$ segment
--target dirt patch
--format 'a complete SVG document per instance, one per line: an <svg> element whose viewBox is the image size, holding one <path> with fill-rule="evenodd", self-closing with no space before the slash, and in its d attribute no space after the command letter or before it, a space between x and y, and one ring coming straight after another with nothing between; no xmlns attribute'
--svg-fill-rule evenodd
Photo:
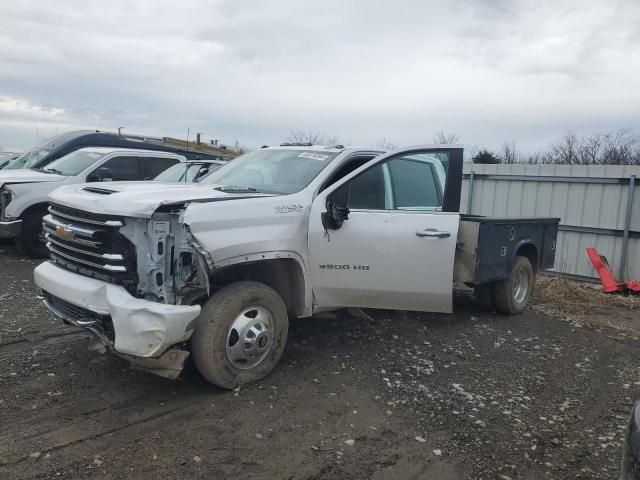
<svg viewBox="0 0 640 480"><path fill-rule="evenodd" d="M573 281L563 277L545 277L539 276L536 287L536 299L532 310L568 320L580 326L590 328L609 328L634 334L640 334L640 295L629 295L604 293L599 285Z"/></svg>

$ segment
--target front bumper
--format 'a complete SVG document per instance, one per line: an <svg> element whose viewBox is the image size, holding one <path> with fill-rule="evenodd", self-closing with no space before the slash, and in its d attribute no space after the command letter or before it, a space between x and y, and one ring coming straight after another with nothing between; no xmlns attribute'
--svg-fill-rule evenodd
<svg viewBox="0 0 640 480"><path fill-rule="evenodd" d="M15 238L20 234L22 225L22 220L13 220L11 221L0 221L0 238Z"/></svg>
<svg viewBox="0 0 640 480"><path fill-rule="evenodd" d="M79 275L63 269L48 261L38 266L34 272L35 283L44 293L45 303L55 315L70 323L89 329L117 353L128 358L134 363L139 363L128 357L137 357L146 364L154 364L152 359L160 360L171 346L188 340L193 332L193 320L200 314L200 306L170 305L134 298L121 286ZM93 327L96 318L109 319L113 330L113 340ZM55 303L45 300L50 299L62 300L59 304L68 308L56 308Z"/></svg>

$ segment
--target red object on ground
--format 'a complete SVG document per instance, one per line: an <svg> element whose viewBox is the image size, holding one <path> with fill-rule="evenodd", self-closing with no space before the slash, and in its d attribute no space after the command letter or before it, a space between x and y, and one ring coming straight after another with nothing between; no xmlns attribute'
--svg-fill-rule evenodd
<svg viewBox="0 0 640 480"><path fill-rule="evenodd" d="M588 256L592 264L596 270L603 286L603 291L607 293L631 291L632 292L640 293L640 280L628 280L625 282L619 282L615 277L607 261L606 257L599 255L595 247L588 247L586 250Z"/></svg>

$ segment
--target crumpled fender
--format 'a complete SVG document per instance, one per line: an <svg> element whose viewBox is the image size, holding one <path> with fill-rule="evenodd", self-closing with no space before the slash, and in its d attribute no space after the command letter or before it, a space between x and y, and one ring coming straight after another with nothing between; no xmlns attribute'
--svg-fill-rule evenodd
<svg viewBox="0 0 640 480"><path fill-rule="evenodd" d="M106 297L107 306L111 315L115 333L114 349L120 353L144 357L155 357L164 352L170 345L188 340L193 330L187 330L188 324L200 314L200 306L180 306L162 304L138 299L131 297L123 287L107 284L103 284L102 288Z"/></svg>

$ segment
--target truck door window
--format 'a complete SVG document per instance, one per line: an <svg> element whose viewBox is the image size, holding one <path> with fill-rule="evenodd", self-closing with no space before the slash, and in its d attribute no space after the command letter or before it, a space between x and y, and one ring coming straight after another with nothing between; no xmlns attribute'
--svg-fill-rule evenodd
<svg viewBox="0 0 640 480"><path fill-rule="evenodd" d="M141 180L138 157L134 157L118 156L120 157L115 157L108 160L99 167L107 168L112 172L112 181L120 181Z"/></svg>
<svg viewBox="0 0 640 480"><path fill-rule="evenodd" d="M148 157L143 159L145 166L145 179L152 179L157 177L161 173L172 166L179 162L176 158L156 157Z"/></svg>
<svg viewBox="0 0 640 480"><path fill-rule="evenodd" d="M391 160L387 163L389 170L393 192L394 208L400 210L432 210L442 206L443 194L443 187L446 175L444 165L439 157L440 154L425 154L409 155Z"/></svg>
<svg viewBox="0 0 640 480"><path fill-rule="evenodd" d="M348 181L349 193L348 208L353 209L384 210L386 205L385 198L385 177L382 163L372 167L349 182Z"/></svg>
<svg viewBox="0 0 640 480"><path fill-rule="evenodd" d="M350 158L333 173L324 183L318 191L321 192L339 180L363 165L375 157L372 155L364 155Z"/></svg>

